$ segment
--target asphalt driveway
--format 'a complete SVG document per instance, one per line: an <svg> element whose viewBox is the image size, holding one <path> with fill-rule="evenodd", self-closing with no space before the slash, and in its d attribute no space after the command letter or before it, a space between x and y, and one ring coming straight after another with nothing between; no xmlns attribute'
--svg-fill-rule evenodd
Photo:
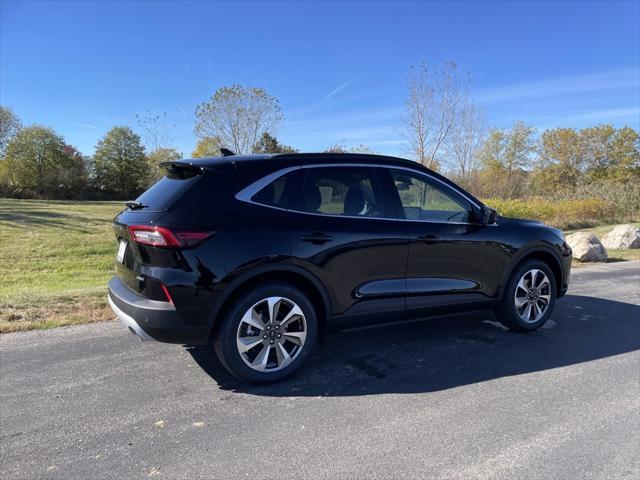
<svg viewBox="0 0 640 480"><path fill-rule="evenodd" d="M307 366L296 376L276 385L255 387L239 384L221 369L209 347L186 349L180 346L139 342L115 322L0 336L0 477L5 478L377 478L607 478L640 478L640 261L584 267L574 270L569 294L558 302L551 321L540 331L525 336L502 330L487 313L333 334L315 352Z"/></svg>

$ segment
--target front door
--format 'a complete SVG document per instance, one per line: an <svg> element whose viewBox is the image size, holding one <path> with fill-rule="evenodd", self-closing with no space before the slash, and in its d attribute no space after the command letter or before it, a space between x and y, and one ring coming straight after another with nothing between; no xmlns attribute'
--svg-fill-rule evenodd
<svg viewBox="0 0 640 480"><path fill-rule="evenodd" d="M503 246L491 240L491 230L496 226L480 224L477 207L461 193L435 178L412 170L396 169L385 170L391 176L392 189L398 203L398 214L409 238L409 254L406 272L407 290L406 310L409 315L456 311L457 306L465 310L472 304L481 304L496 297L505 258L505 251Z"/></svg>

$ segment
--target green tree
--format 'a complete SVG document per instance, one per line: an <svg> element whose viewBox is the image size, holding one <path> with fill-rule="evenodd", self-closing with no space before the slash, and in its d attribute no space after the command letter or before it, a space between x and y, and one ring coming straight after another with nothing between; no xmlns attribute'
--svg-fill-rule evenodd
<svg viewBox="0 0 640 480"><path fill-rule="evenodd" d="M203 158L219 156L220 152L221 145L220 140L216 137L204 137L199 139L196 145L196 147L191 154L193 158Z"/></svg>
<svg viewBox="0 0 640 480"><path fill-rule="evenodd" d="M571 128L559 128L544 131L540 139L539 155L536 163L536 167L532 175L531 184L534 192L548 194L560 191L574 192L581 179L585 161L584 145L581 137L581 133Z"/></svg>
<svg viewBox="0 0 640 480"><path fill-rule="evenodd" d="M629 127L617 129L604 125L585 130L585 137L592 138L599 138L599 142L590 141L598 147L590 150L588 156L591 165L588 172L591 180L605 180L624 183L640 180L640 140L638 132Z"/></svg>
<svg viewBox="0 0 640 480"><path fill-rule="evenodd" d="M484 168L480 175L483 195L497 195L510 198L518 196L522 193L526 182L527 172L531 166L536 147L534 138L535 129L519 121L514 124L512 129L508 131L495 129L490 132L478 155L479 160Z"/></svg>
<svg viewBox="0 0 640 480"><path fill-rule="evenodd" d="M283 116L277 99L269 94L263 88L245 87L236 84L229 87L222 87L217 90L208 102L197 105L195 113L196 117L195 130L196 135L201 138L209 137L219 139L222 146L230 149L239 154L250 154L264 132L273 134L281 123Z"/></svg>
<svg viewBox="0 0 640 480"><path fill-rule="evenodd" d="M8 185L13 194L21 196L34 196L48 198L61 198L80 195L84 185L85 175L84 160L81 154L74 148L65 144L64 140L51 129L40 126L32 126L19 130L7 146L4 170Z"/></svg>
<svg viewBox="0 0 640 480"><path fill-rule="evenodd" d="M149 169L143 146L141 144L140 138L130 127L114 127L97 143L93 161L93 181L96 188L100 190L114 195L120 198L135 198L148 185Z"/></svg>
<svg viewBox="0 0 640 480"><path fill-rule="evenodd" d="M0 106L0 160L5 157L8 144L21 128L21 123L18 117L14 113L13 111L6 107Z"/></svg>
<svg viewBox="0 0 640 480"><path fill-rule="evenodd" d="M258 143L254 147L254 153L297 153L297 150L290 146L279 143L276 137L272 135L267 132L264 132L261 137Z"/></svg>
<svg viewBox="0 0 640 480"><path fill-rule="evenodd" d="M160 164L164 162L170 162L182 159L182 154L173 148L158 148L150 153L147 157L150 172L149 177L149 184L152 184L164 176L164 171L160 168Z"/></svg>

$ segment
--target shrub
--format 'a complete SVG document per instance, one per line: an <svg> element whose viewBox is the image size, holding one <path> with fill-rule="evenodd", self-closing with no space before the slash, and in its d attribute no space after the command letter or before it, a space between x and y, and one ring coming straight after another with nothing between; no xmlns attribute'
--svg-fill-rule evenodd
<svg viewBox="0 0 640 480"><path fill-rule="evenodd" d="M559 200L555 201L539 198L533 198L526 200L513 200L491 199L484 200L486 204L496 209L501 216L520 218L540 221L559 228L567 229L588 227L606 223L614 223L618 220L617 215L617 208L611 203L601 198L590 198L574 200Z"/></svg>

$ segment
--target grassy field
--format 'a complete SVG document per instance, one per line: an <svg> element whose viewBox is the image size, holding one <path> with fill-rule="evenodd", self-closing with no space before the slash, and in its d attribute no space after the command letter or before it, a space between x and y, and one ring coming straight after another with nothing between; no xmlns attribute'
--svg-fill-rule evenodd
<svg viewBox="0 0 640 480"><path fill-rule="evenodd" d="M114 317L106 305L105 294L105 284L112 273L115 242L111 226L112 219L122 207L122 202L92 202L52 201L0 199L0 315L0 332L49 327L109 319Z"/></svg>
<svg viewBox="0 0 640 480"><path fill-rule="evenodd" d="M111 226L112 219L122 207L122 202L51 201L0 199L0 333L38 328L45 328L112 319L113 315L106 303L106 283L112 274L116 246ZM610 250L610 262L640 257L640 251ZM600 238L613 227L605 226L581 230L593 232Z"/></svg>

